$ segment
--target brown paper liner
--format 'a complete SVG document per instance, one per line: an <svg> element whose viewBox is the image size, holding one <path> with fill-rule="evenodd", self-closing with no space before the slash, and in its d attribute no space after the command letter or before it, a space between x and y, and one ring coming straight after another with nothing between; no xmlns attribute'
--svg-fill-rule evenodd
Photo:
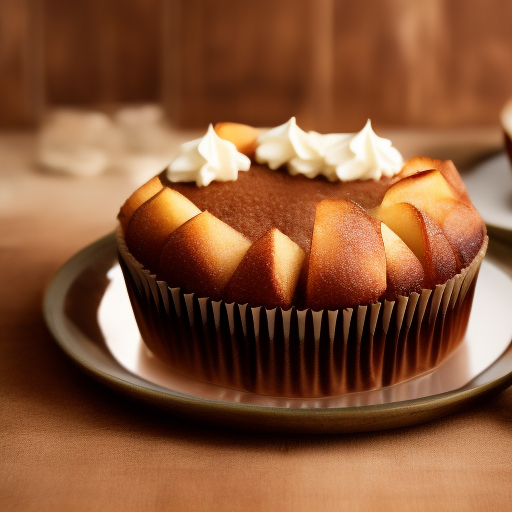
<svg viewBox="0 0 512 512"><path fill-rule="evenodd" d="M299 397L323 397L373 389L391 385L433 369L462 341L468 323L478 271L487 247L487 239L472 263L459 274L433 290L427 289L396 300L332 311L326 310L319 311L275 308L270 310L263 307L251 308L246 304L226 303L183 293L179 288L170 288L166 282L159 281L130 254L119 229L118 234L119 258L136 319L144 342L155 355L173 369L198 379L239 390L274 396Z"/></svg>

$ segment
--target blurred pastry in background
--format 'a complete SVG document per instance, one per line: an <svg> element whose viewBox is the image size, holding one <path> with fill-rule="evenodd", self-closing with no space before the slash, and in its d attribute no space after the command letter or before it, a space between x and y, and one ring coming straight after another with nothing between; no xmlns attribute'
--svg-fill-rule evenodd
<svg viewBox="0 0 512 512"><path fill-rule="evenodd" d="M168 165L174 155L169 142L173 135L167 125L163 111L158 105L127 106L118 110L112 117L102 112L73 109L59 109L51 112L40 131L37 158L39 165L47 171L81 177L100 175L106 171L128 174L141 183Z"/></svg>
<svg viewBox="0 0 512 512"><path fill-rule="evenodd" d="M507 102L502 110L500 115L502 127L503 128L505 148L509 158L509 160L512 164L512 99Z"/></svg>
<svg viewBox="0 0 512 512"><path fill-rule="evenodd" d="M77 176L92 176L100 174L106 170L109 164L109 147L113 144L117 134L110 118L105 114L99 112L62 109L51 113L42 128L39 136L38 161L44 169L55 172Z"/></svg>

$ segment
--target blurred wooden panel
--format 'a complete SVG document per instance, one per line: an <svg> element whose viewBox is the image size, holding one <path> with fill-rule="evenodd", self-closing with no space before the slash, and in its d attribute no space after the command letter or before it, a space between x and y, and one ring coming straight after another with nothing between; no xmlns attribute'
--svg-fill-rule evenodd
<svg viewBox="0 0 512 512"><path fill-rule="evenodd" d="M504 103L512 94L512 34L510 26L512 19L512 2L505 0L428 0L387 0L383 2L368 0L353 2L339 0L335 2L334 21L335 25L334 72L334 110L338 117L327 124L338 123L345 129L357 129L369 116L381 125L458 126L469 124L497 123L499 111Z"/></svg>
<svg viewBox="0 0 512 512"><path fill-rule="evenodd" d="M35 122L40 114L43 95L47 104L89 106L162 100L174 125L197 128L218 120L231 120L260 125L275 125L295 114L304 127L322 130L357 130L370 116L376 125L442 127L497 123L499 110L512 93L512 0L499 0L271 0L0 0L0 126L20 126Z"/></svg>
<svg viewBox="0 0 512 512"><path fill-rule="evenodd" d="M18 128L35 125L41 113L43 92L42 83L41 54L41 31L40 4L38 0L0 0L0 128Z"/></svg>
<svg viewBox="0 0 512 512"><path fill-rule="evenodd" d="M275 124L297 113L303 101L309 64L309 45L308 0L247 0L243 2L236 0L166 0L164 17L170 22L164 33L164 97L173 121L182 126L203 126L207 123L222 120L240 121L255 124Z"/></svg>
<svg viewBox="0 0 512 512"><path fill-rule="evenodd" d="M155 101L160 97L160 0L45 0L44 9L45 41L45 59L47 102L51 104L107 104L111 103Z"/></svg>
<svg viewBox="0 0 512 512"><path fill-rule="evenodd" d="M200 126L217 119L228 119L263 125L282 122L295 113L306 126L326 130L357 130L370 117L378 125L447 126L496 123L501 106L512 93L512 29L512 3L508 0L380 0L286 0L237 2L230 0L167 0L164 16L169 22L169 29L164 40L164 80L165 102L172 118L177 124Z"/></svg>

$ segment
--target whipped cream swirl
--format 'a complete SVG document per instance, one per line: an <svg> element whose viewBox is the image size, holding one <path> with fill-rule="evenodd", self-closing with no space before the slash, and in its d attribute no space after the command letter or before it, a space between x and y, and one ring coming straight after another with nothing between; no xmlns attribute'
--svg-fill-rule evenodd
<svg viewBox="0 0 512 512"><path fill-rule="evenodd" d="M238 152L234 144L219 137L210 123L206 136L201 138L182 144L178 155L167 168L167 178L172 182L196 182L197 186L208 186L213 180L222 181L232 181L237 180L239 171L249 171L251 163L250 159L242 153Z"/></svg>
<svg viewBox="0 0 512 512"><path fill-rule="evenodd" d="M321 172L323 165L322 155L320 150L320 146L316 140L297 126L295 117L292 117L288 122L266 132L259 136L255 156L256 162L267 164L273 171L285 164L292 174L304 174L312 178L316 176Z"/></svg>
<svg viewBox="0 0 512 512"><path fill-rule="evenodd" d="M256 152L256 160L260 163L267 163L272 170L285 164L292 175L302 174L310 178L323 175L332 181L345 181L373 179L378 180L382 175L392 176L400 171L403 165L403 159L399 152L391 145L391 141L379 137L373 132L370 119L359 133L329 134L324 135L311 131L306 133L297 126L295 118L293 116L287 123L270 130L259 137Z"/></svg>
<svg viewBox="0 0 512 512"><path fill-rule="evenodd" d="M391 141L377 136L372 129L370 119L359 133L347 133L321 134L313 131L305 132L297 126L296 120L293 116L287 123L266 131L258 137L255 158L257 162L267 164L272 171L285 165L291 175L301 174L311 179L321 174L331 181L378 180L383 176L390 177L400 172L404 161L399 152L392 146ZM237 150L234 144L219 137L211 124L205 136L182 145L179 154L167 169L167 177L172 182L195 182L199 186L206 186L214 180L221 181L230 181L238 179L238 171L248 171L251 164L249 158Z"/></svg>
<svg viewBox="0 0 512 512"><path fill-rule="evenodd" d="M372 129L370 120L368 120L364 128L359 132L327 145L324 155L326 175L331 180L337 179L342 181L363 180L373 179L378 181L382 175L390 177L400 172L404 162L402 157L396 148L392 147L391 141L377 136Z"/></svg>

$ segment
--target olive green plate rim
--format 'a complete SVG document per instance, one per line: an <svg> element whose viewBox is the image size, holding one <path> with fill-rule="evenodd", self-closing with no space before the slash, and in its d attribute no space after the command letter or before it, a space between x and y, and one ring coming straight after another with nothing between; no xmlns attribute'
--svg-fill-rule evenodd
<svg viewBox="0 0 512 512"><path fill-rule="evenodd" d="M490 394L499 392L512 384L512 345L488 368L465 386L452 391L420 398L382 404L347 407L313 408L304 409L263 406L221 401L188 395L150 383L124 369L105 348L103 356L108 355L110 362L104 370L98 364L77 354L76 347L84 341L85 335L81 332L71 336L62 326L64 300L72 282L93 261L104 258L114 258L117 252L114 232L110 233L77 253L57 271L47 288L43 303L43 311L46 325L60 348L84 372L103 384L130 397L158 407L162 411L194 420L226 427L251 431L301 433L346 433L372 431L409 426L436 419L461 409ZM162 421L168 420L168 416L162 414Z"/></svg>

